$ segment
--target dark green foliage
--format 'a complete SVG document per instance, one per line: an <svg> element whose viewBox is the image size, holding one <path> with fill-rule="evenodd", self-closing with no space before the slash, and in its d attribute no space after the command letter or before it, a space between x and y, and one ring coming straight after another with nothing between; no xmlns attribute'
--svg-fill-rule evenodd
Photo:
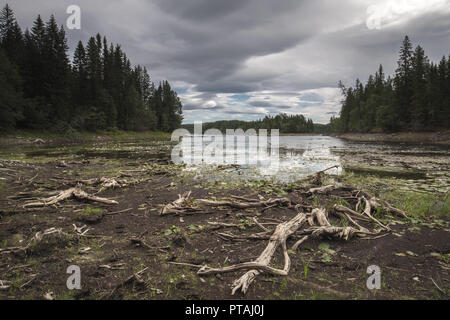
<svg viewBox="0 0 450 320"><path fill-rule="evenodd" d="M218 129L224 133L226 133L226 129L242 129L245 131L249 129L253 129L257 130L262 129L279 129L280 133L303 133L324 132L323 128L315 127L311 119L307 119L302 115L292 115L280 114L276 116L267 116L263 119L254 121L226 120L203 124L203 131L214 128L214 129ZM188 125L182 126L193 133L194 127L193 123Z"/></svg>
<svg viewBox="0 0 450 320"><path fill-rule="evenodd" d="M2 50L0 48L0 106L1 104L0 113L0 128L10 129L15 127L17 121L23 119L23 109L25 102L22 96L21 86L22 84L22 80L17 71L16 68L9 60Z"/></svg>
<svg viewBox="0 0 450 320"><path fill-rule="evenodd" d="M373 77L371 74L365 86L357 79L354 88L345 88L343 84L338 82L344 96L340 117L332 117L327 129L332 132L366 132L423 131L429 131L445 129L449 129L450 99L450 60L444 56L438 65L430 63L423 48L418 45L413 52L411 42L406 35L401 48L399 60L394 78L385 78L382 65Z"/></svg>
<svg viewBox="0 0 450 320"><path fill-rule="evenodd" d="M163 82L156 91L146 68L139 66L133 68L130 61L119 45L108 44L107 40L99 34L90 38L86 46L80 41L75 49L73 61L69 61L66 35L63 26L59 27L53 15L45 24L39 15L30 29L22 33L10 7L6 5L0 14L0 130L20 128L43 129L65 132L76 130L86 130L117 129L138 131L143 130L172 131L181 126L182 119L181 102L167 81Z"/></svg>

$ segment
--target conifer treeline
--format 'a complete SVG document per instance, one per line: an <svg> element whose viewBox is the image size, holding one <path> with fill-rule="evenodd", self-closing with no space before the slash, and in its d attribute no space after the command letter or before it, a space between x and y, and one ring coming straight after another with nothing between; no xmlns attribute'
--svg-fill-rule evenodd
<svg viewBox="0 0 450 320"><path fill-rule="evenodd" d="M307 119L302 115L289 115L282 113L275 116L266 116L262 119L254 121L226 120L207 123L203 124L202 127L204 131L210 129L218 129L224 133L226 133L226 129L242 129L245 131L249 129L253 129L257 130L262 129L279 129L280 133L310 133L314 132L314 125L312 119ZM187 124L182 126L192 132L194 129L194 124Z"/></svg>
<svg viewBox="0 0 450 320"><path fill-rule="evenodd" d="M62 132L77 130L119 129L136 131L143 130L171 131L181 126L182 116L182 105L177 95L166 80L157 87L152 82L146 68L139 66L132 67L131 63L119 45L108 44L106 38L99 35L90 38L85 47L80 40L74 54L73 61L69 61L67 41L63 25L59 28L53 15L45 24L39 15L31 28L23 33L10 7L6 5L0 13L0 130L19 128L40 129L50 129Z"/></svg>
<svg viewBox="0 0 450 320"><path fill-rule="evenodd" d="M338 118L332 117L328 129L333 132L363 132L382 131L386 132L403 131L432 131L450 128L450 54L448 59L444 56L438 64L429 61L422 47L417 46L413 52L411 41L406 35L401 48L397 67L394 77L386 78L381 64L375 76L371 75L365 85L356 79L355 87L345 88L341 81L339 85L344 95L341 112Z"/></svg>

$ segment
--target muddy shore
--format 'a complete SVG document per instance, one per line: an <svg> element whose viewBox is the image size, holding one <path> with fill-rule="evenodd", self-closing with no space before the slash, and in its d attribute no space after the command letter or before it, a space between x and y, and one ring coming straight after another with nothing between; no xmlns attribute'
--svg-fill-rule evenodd
<svg viewBox="0 0 450 320"><path fill-rule="evenodd" d="M359 142L376 142L393 143L420 144L433 144L437 145L450 146L450 130L445 132L425 132L421 133L409 132L393 133L389 134L383 133L355 133L335 134L331 135L341 139L350 141Z"/></svg>
<svg viewBox="0 0 450 320"><path fill-rule="evenodd" d="M450 220L448 216L448 195L444 194L430 198L421 198L414 194L404 199L395 193L388 200L386 192L396 192L398 188L390 182L379 185L377 180L370 176L353 173L340 176L317 175L294 183L284 184L264 180L252 181L207 180L181 166L171 164L168 158L142 158L143 153L138 144L122 156L119 145L99 143L95 153L77 153L75 149L34 152L32 156L6 153L8 160L0 160L0 299L311 299L449 299L450 285ZM396 215L381 208L371 211L377 222L356 220L360 226L376 233L347 239L331 236L311 237L293 251L292 246L304 236L305 227L288 239L287 246L291 263L288 275L284 276L263 272L252 282L245 295L239 291L232 295L233 282L244 274L245 270L204 275L198 273L202 267L221 268L255 260L264 250L278 225L293 220L301 211L308 215L316 208L323 208L331 225L337 228L356 227L348 220L337 214L335 205L347 207L362 213L359 199L361 194L377 197L407 212L408 218ZM68 290L66 283L68 276L66 270L71 264L81 267L82 290ZM367 268L370 264L379 266L382 273L380 290L367 289ZM270 204L245 208L221 204L202 206L201 199L212 201L235 201L255 203L267 200ZM190 191L190 199L181 208L162 215L163 209ZM284 252L279 246L269 264L273 268L284 269ZM53 196L79 186L83 192L53 203ZM430 202L424 211L413 211L425 202ZM314 192L328 185L337 187ZM225 171L227 167L218 167L216 172ZM155 153L163 146L155 144ZM114 159L108 156L111 152L116 152Z"/></svg>

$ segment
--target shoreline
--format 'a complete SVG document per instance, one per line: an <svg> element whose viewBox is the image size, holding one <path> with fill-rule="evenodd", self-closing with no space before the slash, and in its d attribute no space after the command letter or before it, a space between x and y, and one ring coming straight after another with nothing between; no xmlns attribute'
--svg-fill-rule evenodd
<svg viewBox="0 0 450 320"><path fill-rule="evenodd" d="M73 135L62 134L43 131L19 130L19 131L4 133L0 134L0 146L23 145L42 145L64 143L80 143L118 141L129 140L152 139L170 140L170 134L165 132L153 131L131 132L133 131L110 131L88 132L78 132Z"/></svg>
<svg viewBox="0 0 450 320"><path fill-rule="evenodd" d="M424 144L429 144L445 146L450 146L450 130L445 132L413 132L383 133L356 133L334 134L327 134L330 136L341 139L354 142L363 142L386 143L402 143L423 145Z"/></svg>
<svg viewBox="0 0 450 320"><path fill-rule="evenodd" d="M17 145L50 144L51 143L81 143L99 141L104 141L144 139L152 138L155 139L165 139L170 140L170 133L146 131L140 132L115 131L111 132L106 131L98 132L80 132L73 136L62 134L47 132L22 130L14 132L0 134L0 146ZM279 136L328 136L337 138L352 142L391 143L402 143L419 145L428 144L444 146L450 146L450 131L444 131L440 132L408 132L386 133L288 133L280 133Z"/></svg>

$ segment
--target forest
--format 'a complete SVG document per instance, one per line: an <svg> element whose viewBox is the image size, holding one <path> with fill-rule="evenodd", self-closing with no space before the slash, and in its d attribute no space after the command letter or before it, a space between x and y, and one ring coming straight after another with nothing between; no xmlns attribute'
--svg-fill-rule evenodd
<svg viewBox="0 0 450 320"><path fill-rule="evenodd" d="M19 129L46 130L68 134L79 131L116 130L140 131L146 130L170 132L179 127L182 121L182 105L176 93L167 81L154 85L146 68L139 65L133 66L119 44L108 43L107 39L99 34L90 38L86 45L79 41L70 62L66 34L63 26L59 27L53 15L45 23L39 15L35 20L31 29L22 31L10 6L6 5L0 13L0 131Z"/></svg>
<svg viewBox="0 0 450 320"><path fill-rule="evenodd" d="M339 117L332 117L328 129L332 132L390 132L407 131L416 132L445 130L450 128L449 116L450 110L450 57L443 56L439 63L430 62L422 46L417 46L413 51L413 46L408 36L405 36L400 51L397 68L393 77L389 76L386 78L382 64L374 75L370 75L365 85L358 79L353 87L346 88L343 83L339 81L339 86L343 94L342 108Z"/></svg>
<svg viewBox="0 0 450 320"><path fill-rule="evenodd" d="M279 133L311 133L315 132L315 125L311 119L307 119L302 115L289 115L282 113L275 116L266 116L262 119L254 121L227 120L205 123L202 126L204 131L212 128L217 129L225 133L226 129L242 129L245 131L249 129L256 129L254 130L263 129L279 129ZM182 126L192 132L194 131L194 124L187 124Z"/></svg>

